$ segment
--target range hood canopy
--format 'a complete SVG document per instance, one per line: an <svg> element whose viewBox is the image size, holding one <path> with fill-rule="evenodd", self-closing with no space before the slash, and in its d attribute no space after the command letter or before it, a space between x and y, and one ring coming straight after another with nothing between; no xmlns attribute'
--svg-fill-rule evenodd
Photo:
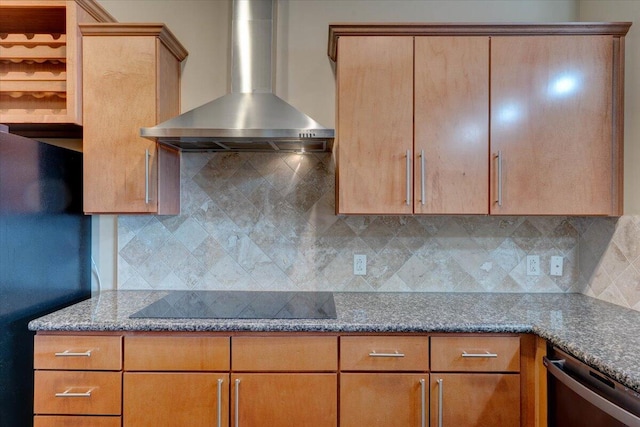
<svg viewBox="0 0 640 427"><path fill-rule="evenodd" d="M335 130L326 128L273 93L273 59L274 21L276 0L234 0L232 13L231 58L231 93L155 126L141 129L142 136L185 151L331 151Z"/></svg>

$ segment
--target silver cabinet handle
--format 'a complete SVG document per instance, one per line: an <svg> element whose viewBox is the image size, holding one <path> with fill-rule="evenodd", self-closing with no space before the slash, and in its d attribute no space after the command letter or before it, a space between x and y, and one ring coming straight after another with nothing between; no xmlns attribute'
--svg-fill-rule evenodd
<svg viewBox="0 0 640 427"><path fill-rule="evenodd" d="M426 427L426 383L425 379L421 379L420 381L421 387L421 427Z"/></svg>
<svg viewBox="0 0 640 427"><path fill-rule="evenodd" d="M396 351L393 353L377 353L375 350L370 353L369 352L369 357L381 357L400 358L405 357L405 353L398 353L400 352Z"/></svg>
<svg viewBox="0 0 640 427"><path fill-rule="evenodd" d="M66 350L62 352L58 352L54 353L55 357L90 357L91 355L92 350L88 350L84 352L73 352L69 350Z"/></svg>
<svg viewBox="0 0 640 427"><path fill-rule="evenodd" d="M498 151L498 204L501 208L502 205L503 197L503 175L502 160L502 156L501 151Z"/></svg>
<svg viewBox="0 0 640 427"><path fill-rule="evenodd" d="M149 174L150 164L149 166L150 158L150 154L149 149L146 149L145 152L145 204L149 204L149 193L150 179Z"/></svg>
<svg viewBox="0 0 640 427"><path fill-rule="evenodd" d="M85 392L74 392L70 391L73 389L68 389L61 393L55 393L55 397L68 397L72 398L81 397L91 397L91 394L93 390L93 388L91 388Z"/></svg>
<svg viewBox="0 0 640 427"><path fill-rule="evenodd" d="M222 389L223 379L218 379L217 386L217 422L218 427L222 427L222 407L221 409L222 401Z"/></svg>
<svg viewBox="0 0 640 427"><path fill-rule="evenodd" d="M438 386L438 427L443 427L443 379L439 379L437 380Z"/></svg>
<svg viewBox="0 0 640 427"><path fill-rule="evenodd" d="M406 153L406 205L409 206L411 205L411 164L412 160L411 155L411 150L407 150Z"/></svg>
<svg viewBox="0 0 640 427"><path fill-rule="evenodd" d="M424 150L421 150L420 158L421 160L421 205L425 205L425 172L426 174L425 165L425 161Z"/></svg>
<svg viewBox="0 0 640 427"><path fill-rule="evenodd" d="M233 427L239 427L239 391L240 379L236 379L235 382L235 426Z"/></svg>
<svg viewBox="0 0 640 427"><path fill-rule="evenodd" d="M461 355L461 357L466 358L497 358L499 354L495 353L486 352L484 353L468 353L464 350Z"/></svg>

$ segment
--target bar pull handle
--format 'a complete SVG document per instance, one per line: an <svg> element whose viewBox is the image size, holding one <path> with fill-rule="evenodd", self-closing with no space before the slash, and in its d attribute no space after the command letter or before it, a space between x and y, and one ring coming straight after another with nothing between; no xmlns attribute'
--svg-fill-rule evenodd
<svg viewBox="0 0 640 427"><path fill-rule="evenodd" d="M421 150L420 158L421 160L421 205L425 205L426 200L425 199L425 176L426 172L425 165L425 161L424 150Z"/></svg>
<svg viewBox="0 0 640 427"><path fill-rule="evenodd" d="M411 150L407 150L406 153L406 205L409 206L411 205L411 164L412 160L411 155Z"/></svg>
<svg viewBox="0 0 640 427"><path fill-rule="evenodd" d="M58 352L54 353L55 357L91 357L92 350L88 350L84 352L73 352L69 350L66 350L62 352Z"/></svg>
<svg viewBox="0 0 640 427"><path fill-rule="evenodd" d="M484 353L468 353L464 350L461 355L461 357L466 358L497 358L499 354L495 353L491 353L487 351Z"/></svg>
<svg viewBox="0 0 640 427"><path fill-rule="evenodd" d="M149 196L150 178L149 174L150 164L150 154L149 149L146 149L145 152L145 204L149 204Z"/></svg>
<svg viewBox="0 0 640 427"><path fill-rule="evenodd" d="M235 415L234 413L235 419L235 426L233 427L239 427L239 393L240 379L236 379L235 382Z"/></svg>
<svg viewBox="0 0 640 427"><path fill-rule="evenodd" d="M93 388L91 388L85 392L71 392L72 388L70 388L60 393L55 393L55 397L73 398L82 397L91 397L91 394L93 390Z"/></svg>
<svg viewBox="0 0 640 427"><path fill-rule="evenodd" d="M502 156L501 151L498 151L498 204L501 208L502 207L503 195L503 164L502 160L503 160Z"/></svg>
<svg viewBox="0 0 640 427"><path fill-rule="evenodd" d="M421 389L421 427L426 427L426 383L425 379L421 379L420 381Z"/></svg>
<svg viewBox="0 0 640 427"><path fill-rule="evenodd" d="M443 387L444 389L443 383L443 379L439 379L437 380L438 388L438 427L443 427Z"/></svg>
<svg viewBox="0 0 640 427"><path fill-rule="evenodd" d="M217 425L218 427L222 427L222 389L223 379L218 379L217 386Z"/></svg>
<svg viewBox="0 0 640 427"><path fill-rule="evenodd" d="M375 350L369 353L369 357L391 358L400 358L405 357L405 353L398 353L400 352L396 351L393 353L377 353Z"/></svg>

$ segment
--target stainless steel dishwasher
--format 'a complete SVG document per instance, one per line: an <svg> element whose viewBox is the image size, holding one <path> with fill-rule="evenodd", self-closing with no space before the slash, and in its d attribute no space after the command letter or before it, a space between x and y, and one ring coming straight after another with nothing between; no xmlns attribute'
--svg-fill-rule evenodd
<svg viewBox="0 0 640 427"><path fill-rule="evenodd" d="M589 426L598 427L640 427L640 393L626 387L599 372L557 348L552 346L547 357L543 358L544 365L548 368L548 417L549 427L585 427Z"/></svg>

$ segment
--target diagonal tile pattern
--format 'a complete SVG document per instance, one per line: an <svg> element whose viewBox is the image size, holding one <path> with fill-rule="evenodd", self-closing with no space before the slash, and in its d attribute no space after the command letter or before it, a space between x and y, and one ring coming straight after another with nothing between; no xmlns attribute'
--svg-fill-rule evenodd
<svg viewBox="0 0 640 427"><path fill-rule="evenodd" d="M177 216L120 216L118 227L118 288L123 289L239 290L428 291L477 292L581 292L640 310L640 217L603 218L451 216L334 216L335 200L334 164L330 154L225 153L183 153L181 174L181 214ZM526 258L528 254L539 255L543 272L541 276L526 276ZM368 263L366 276L353 276L353 254L367 254ZM552 255L564 256L564 276L554 277L547 275Z"/></svg>

